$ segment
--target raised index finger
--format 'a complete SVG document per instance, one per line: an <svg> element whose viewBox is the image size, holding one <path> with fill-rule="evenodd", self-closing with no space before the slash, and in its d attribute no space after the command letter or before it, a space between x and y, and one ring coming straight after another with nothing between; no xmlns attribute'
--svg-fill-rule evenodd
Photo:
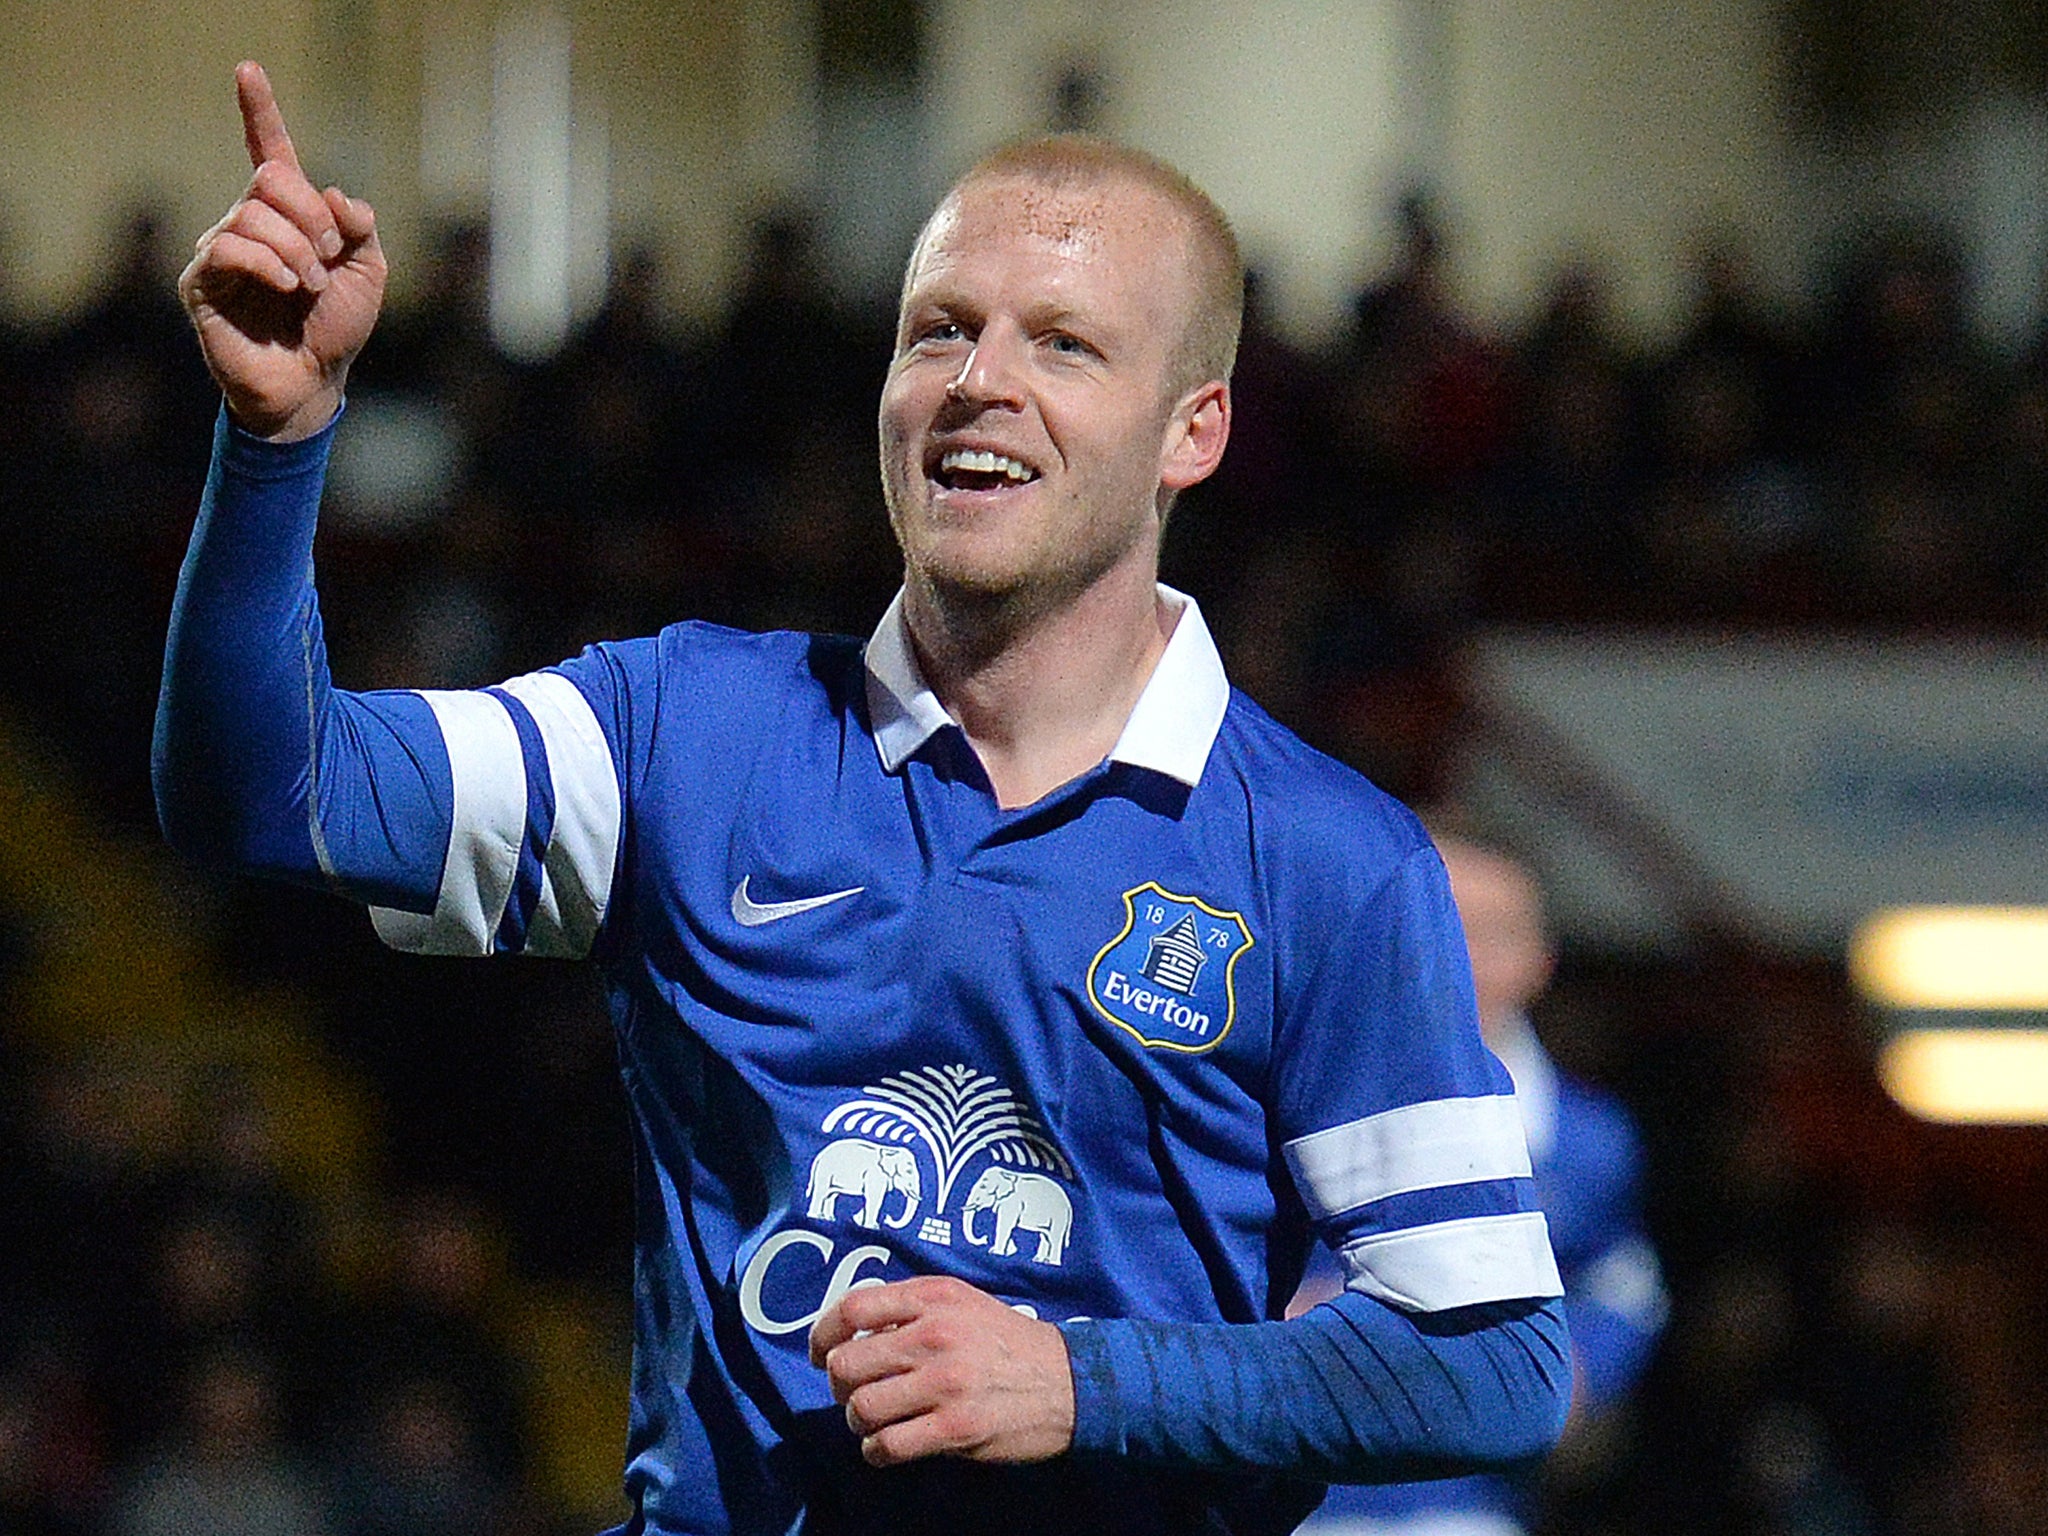
<svg viewBox="0 0 2048 1536"><path fill-rule="evenodd" d="M266 73L260 65L252 61L244 61L236 70L238 99L244 125L246 143L252 166L259 167L268 160L279 160L294 170L300 169L300 164Z"/></svg>

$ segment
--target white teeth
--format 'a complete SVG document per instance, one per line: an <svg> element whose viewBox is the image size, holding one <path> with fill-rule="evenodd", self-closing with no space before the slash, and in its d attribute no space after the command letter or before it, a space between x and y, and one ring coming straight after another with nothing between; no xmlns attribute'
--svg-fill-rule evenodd
<svg viewBox="0 0 2048 1536"><path fill-rule="evenodd" d="M942 470L947 472L958 471L987 474L1001 474L1014 483L1025 483L1035 478L1035 471L1019 461L987 450L954 449L947 452L940 461Z"/></svg>

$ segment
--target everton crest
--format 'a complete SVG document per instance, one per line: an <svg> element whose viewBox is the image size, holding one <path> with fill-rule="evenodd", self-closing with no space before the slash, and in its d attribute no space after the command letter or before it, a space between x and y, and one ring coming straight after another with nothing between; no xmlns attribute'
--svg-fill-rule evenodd
<svg viewBox="0 0 2048 1536"><path fill-rule="evenodd" d="M1178 895L1151 881L1124 893L1124 929L1095 956L1086 981L1090 1000L1102 1015L1149 1046L1198 1054L1214 1048L1229 1031L1236 1011L1233 974L1237 961L1254 943L1240 913L1217 910L1195 897Z"/></svg>

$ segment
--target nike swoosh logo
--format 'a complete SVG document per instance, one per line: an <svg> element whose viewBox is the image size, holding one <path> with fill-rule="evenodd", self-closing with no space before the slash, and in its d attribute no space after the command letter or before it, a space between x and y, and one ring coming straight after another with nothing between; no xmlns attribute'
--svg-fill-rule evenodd
<svg viewBox="0 0 2048 1536"><path fill-rule="evenodd" d="M866 887L854 887L823 895L780 902L758 903L749 898L748 889L750 877L743 877L731 897L731 915L743 927L755 927L807 912L861 893Z"/></svg>

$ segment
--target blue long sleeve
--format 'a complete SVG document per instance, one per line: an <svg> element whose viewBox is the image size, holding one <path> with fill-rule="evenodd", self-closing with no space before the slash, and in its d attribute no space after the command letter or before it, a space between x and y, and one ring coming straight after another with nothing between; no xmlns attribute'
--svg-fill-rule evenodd
<svg viewBox="0 0 2048 1536"><path fill-rule="evenodd" d="M311 570L315 525L333 427L299 443L275 444L235 429L223 410L216 427L213 461L175 596L155 726L152 777L160 821L170 842L192 856L254 872L333 887L358 900L415 911L431 910L447 840L452 792L444 748L424 703L413 694L350 694L332 687Z"/></svg>
<svg viewBox="0 0 2048 1536"><path fill-rule="evenodd" d="M1347 1292L1293 1320L1250 1325L1165 1324L1132 1320L1094 1320L1064 1325L1077 1395L1076 1452L1207 1468L1268 1469L1335 1481L1394 1481L1505 1467L1543 1454L1561 1432L1572 1394L1570 1352L1559 1302L1502 1304L1413 1317L1363 1295Z"/></svg>

